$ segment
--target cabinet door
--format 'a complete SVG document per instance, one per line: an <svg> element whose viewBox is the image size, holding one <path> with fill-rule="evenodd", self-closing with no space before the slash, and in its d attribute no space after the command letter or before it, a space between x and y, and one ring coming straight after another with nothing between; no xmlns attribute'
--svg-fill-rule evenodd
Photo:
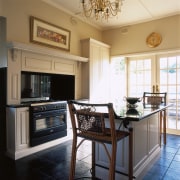
<svg viewBox="0 0 180 180"><path fill-rule="evenodd" d="M17 150L27 148L29 144L29 108L25 107L26 108L17 108L16 121L16 148Z"/></svg>
<svg viewBox="0 0 180 180"><path fill-rule="evenodd" d="M82 65L82 94L83 98L86 98L91 100L94 102L104 102L109 99L109 71L110 67L109 62L109 56L110 46L101 42L95 40L90 38L91 39L85 39L81 41L82 45L82 55L89 58L89 63L86 63Z"/></svg>
<svg viewBox="0 0 180 180"><path fill-rule="evenodd" d="M99 102L108 100L109 94L108 88L109 86L109 48L103 47L98 44L92 43L90 46L90 98L91 100Z"/></svg>

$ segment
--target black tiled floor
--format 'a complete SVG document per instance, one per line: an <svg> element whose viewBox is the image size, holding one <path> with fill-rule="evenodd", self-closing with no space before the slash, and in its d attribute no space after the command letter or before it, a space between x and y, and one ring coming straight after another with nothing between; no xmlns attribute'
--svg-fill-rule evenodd
<svg viewBox="0 0 180 180"><path fill-rule="evenodd" d="M18 160L14 161L6 157L0 157L0 179L3 180L68 180L70 162L71 152L71 141L67 142L40 152L34 154ZM146 180L176 180L180 179L180 136L171 135L167 135L167 145L162 147L161 154L159 158L155 161L151 168L146 172L144 172L145 176L141 179ZM91 160L89 143L85 143L81 147L78 152L77 159L78 159L76 171L76 177L87 176L91 176L89 171L91 164Z"/></svg>

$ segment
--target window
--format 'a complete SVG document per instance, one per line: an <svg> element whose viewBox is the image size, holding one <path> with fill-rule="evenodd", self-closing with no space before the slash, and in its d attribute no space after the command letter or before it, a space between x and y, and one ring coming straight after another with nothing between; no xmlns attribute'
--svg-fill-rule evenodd
<svg viewBox="0 0 180 180"><path fill-rule="evenodd" d="M110 96L111 102L113 102L115 108L119 107L118 105L123 103L123 97L126 96L127 92L127 87L126 64L126 59L123 57L118 57L116 58L112 58L111 61L111 68L110 85Z"/></svg>

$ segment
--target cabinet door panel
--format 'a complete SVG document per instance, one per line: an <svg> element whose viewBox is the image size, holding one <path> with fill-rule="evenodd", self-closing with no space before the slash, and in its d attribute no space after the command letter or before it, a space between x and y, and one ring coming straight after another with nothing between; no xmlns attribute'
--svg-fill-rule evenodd
<svg viewBox="0 0 180 180"><path fill-rule="evenodd" d="M52 58L50 56L38 55L40 54L33 53L23 52L22 55L22 70L29 71L34 71L45 72L43 71L51 72L53 67L52 62Z"/></svg>
<svg viewBox="0 0 180 180"><path fill-rule="evenodd" d="M160 124L159 121L159 114L156 114L152 116L154 117L150 119L149 122L149 153L151 153L154 149L155 147L159 145L160 141L159 135L160 131L159 133L160 128L159 125Z"/></svg>
<svg viewBox="0 0 180 180"><path fill-rule="evenodd" d="M16 149L22 149L28 146L29 142L29 126L28 115L29 117L28 109L26 108L19 108L18 110L17 108L17 112L16 127Z"/></svg>
<svg viewBox="0 0 180 180"><path fill-rule="evenodd" d="M134 147L134 153L135 151L134 158L134 165L136 169L140 164L141 163L146 160L146 159L148 156L148 117L146 120L138 121L140 122L135 122L133 127L134 137L133 141Z"/></svg>
<svg viewBox="0 0 180 180"><path fill-rule="evenodd" d="M21 69L21 54L20 50L9 50L8 53L8 61L7 78L7 104L19 104L20 102L20 95L21 89L20 91L21 85L21 73L20 75Z"/></svg>
<svg viewBox="0 0 180 180"><path fill-rule="evenodd" d="M76 73L76 62L65 60L54 59L54 71L57 72L64 74L66 74L75 75Z"/></svg>

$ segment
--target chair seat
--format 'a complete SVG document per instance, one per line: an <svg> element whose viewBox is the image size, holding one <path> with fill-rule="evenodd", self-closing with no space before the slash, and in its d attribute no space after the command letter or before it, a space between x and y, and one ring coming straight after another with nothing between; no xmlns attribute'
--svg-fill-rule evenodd
<svg viewBox="0 0 180 180"><path fill-rule="evenodd" d="M104 135L92 135L91 133L85 132L86 133L81 132L77 133L77 137L78 136L82 138L89 139L87 140L92 140L98 142L106 143L111 144L112 142L110 130L109 128L105 128L106 132L106 134ZM129 136L129 132L124 131L116 130L116 137L117 141L119 141L124 138L128 136Z"/></svg>

